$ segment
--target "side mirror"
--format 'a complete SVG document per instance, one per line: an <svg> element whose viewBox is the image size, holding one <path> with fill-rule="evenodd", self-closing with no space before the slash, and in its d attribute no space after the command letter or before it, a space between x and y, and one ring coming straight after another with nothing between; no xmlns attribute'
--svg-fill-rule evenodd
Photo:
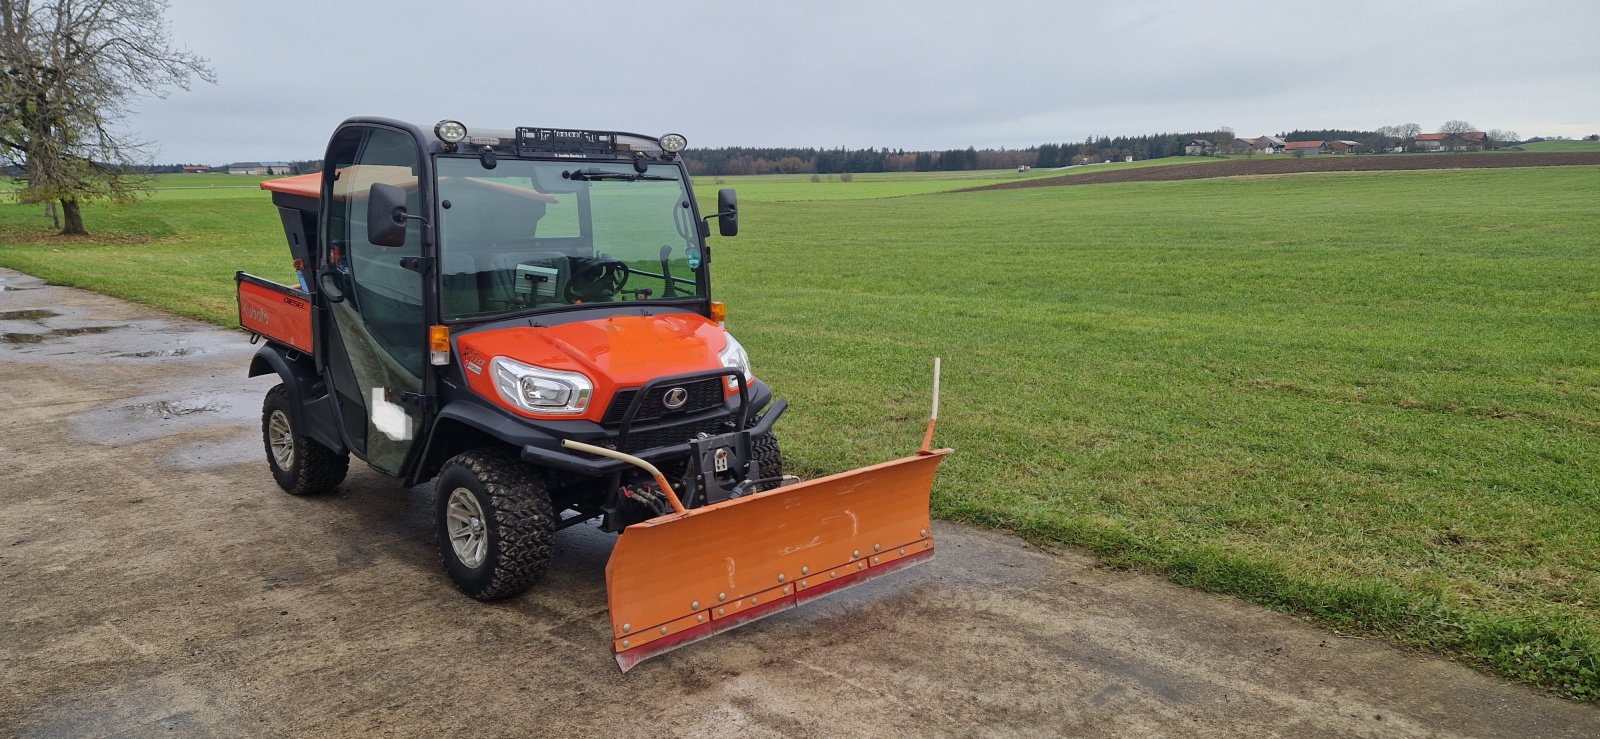
<svg viewBox="0 0 1600 739"><path fill-rule="evenodd" d="M738 210L735 189L725 188L719 191L718 200L718 210L719 232L721 236L730 237L737 235L739 226Z"/></svg>
<svg viewBox="0 0 1600 739"><path fill-rule="evenodd" d="M403 189L395 185L383 183L374 183L369 190L366 222L368 241L374 245L390 247L399 247L405 244L407 215L405 204L405 194Z"/></svg>

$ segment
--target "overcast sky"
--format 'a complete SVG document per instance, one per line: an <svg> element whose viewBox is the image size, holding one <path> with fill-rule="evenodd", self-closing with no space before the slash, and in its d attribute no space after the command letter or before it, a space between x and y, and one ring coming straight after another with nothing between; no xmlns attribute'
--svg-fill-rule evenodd
<svg viewBox="0 0 1600 739"><path fill-rule="evenodd" d="M504 0L172 0L168 16L174 41L210 59L218 82L139 101L127 127L160 145L157 161L203 163L320 158L333 126L350 115L380 115L427 122L448 118L492 128L524 125L684 133L694 147L719 145L924 148L1019 147L1108 135L1232 128L1245 137L1301 128L1356 128L1414 122L1431 131L1449 118L1534 135L1579 137L1600 131L1600 1L1532 2L1021 2L989 1L849 2L544 2Z"/></svg>

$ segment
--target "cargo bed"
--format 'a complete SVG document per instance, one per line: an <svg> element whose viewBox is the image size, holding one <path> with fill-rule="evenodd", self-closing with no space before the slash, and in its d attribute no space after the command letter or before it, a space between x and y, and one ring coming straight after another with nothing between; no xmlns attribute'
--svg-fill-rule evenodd
<svg viewBox="0 0 1600 739"><path fill-rule="evenodd" d="M311 355L315 354L311 295L298 289L239 271L236 275L239 323L246 330L289 348Z"/></svg>

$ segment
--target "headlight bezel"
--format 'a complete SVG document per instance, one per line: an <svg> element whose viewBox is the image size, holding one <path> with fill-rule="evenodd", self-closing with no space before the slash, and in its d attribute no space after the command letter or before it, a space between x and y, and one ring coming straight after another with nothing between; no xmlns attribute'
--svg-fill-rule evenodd
<svg viewBox="0 0 1600 739"><path fill-rule="evenodd" d="M593 397L594 387L593 381L582 373L551 369L525 363L503 356L495 356L490 363L490 376L496 391L502 400L523 412L544 415L578 415L586 412ZM541 403L529 396L529 388L536 388L541 384L554 387L560 394Z"/></svg>
<svg viewBox="0 0 1600 739"><path fill-rule="evenodd" d="M748 353L742 345L730 332L724 332L727 343L723 350L718 352L718 359L725 368L732 368L742 370L746 386L755 380ZM738 382L731 374L725 381L728 391L737 391L739 386Z"/></svg>

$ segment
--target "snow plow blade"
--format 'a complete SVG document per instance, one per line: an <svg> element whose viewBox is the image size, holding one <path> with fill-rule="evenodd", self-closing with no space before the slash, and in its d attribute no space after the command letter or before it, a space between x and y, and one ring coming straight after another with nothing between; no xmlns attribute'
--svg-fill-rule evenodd
<svg viewBox="0 0 1600 739"><path fill-rule="evenodd" d="M646 659L882 575L931 559L935 550L929 526L929 496L938 465L949 449L941 449L657 518L628 527L619 538L607 565L606 577L616 659L624 672Z"/></svg>

